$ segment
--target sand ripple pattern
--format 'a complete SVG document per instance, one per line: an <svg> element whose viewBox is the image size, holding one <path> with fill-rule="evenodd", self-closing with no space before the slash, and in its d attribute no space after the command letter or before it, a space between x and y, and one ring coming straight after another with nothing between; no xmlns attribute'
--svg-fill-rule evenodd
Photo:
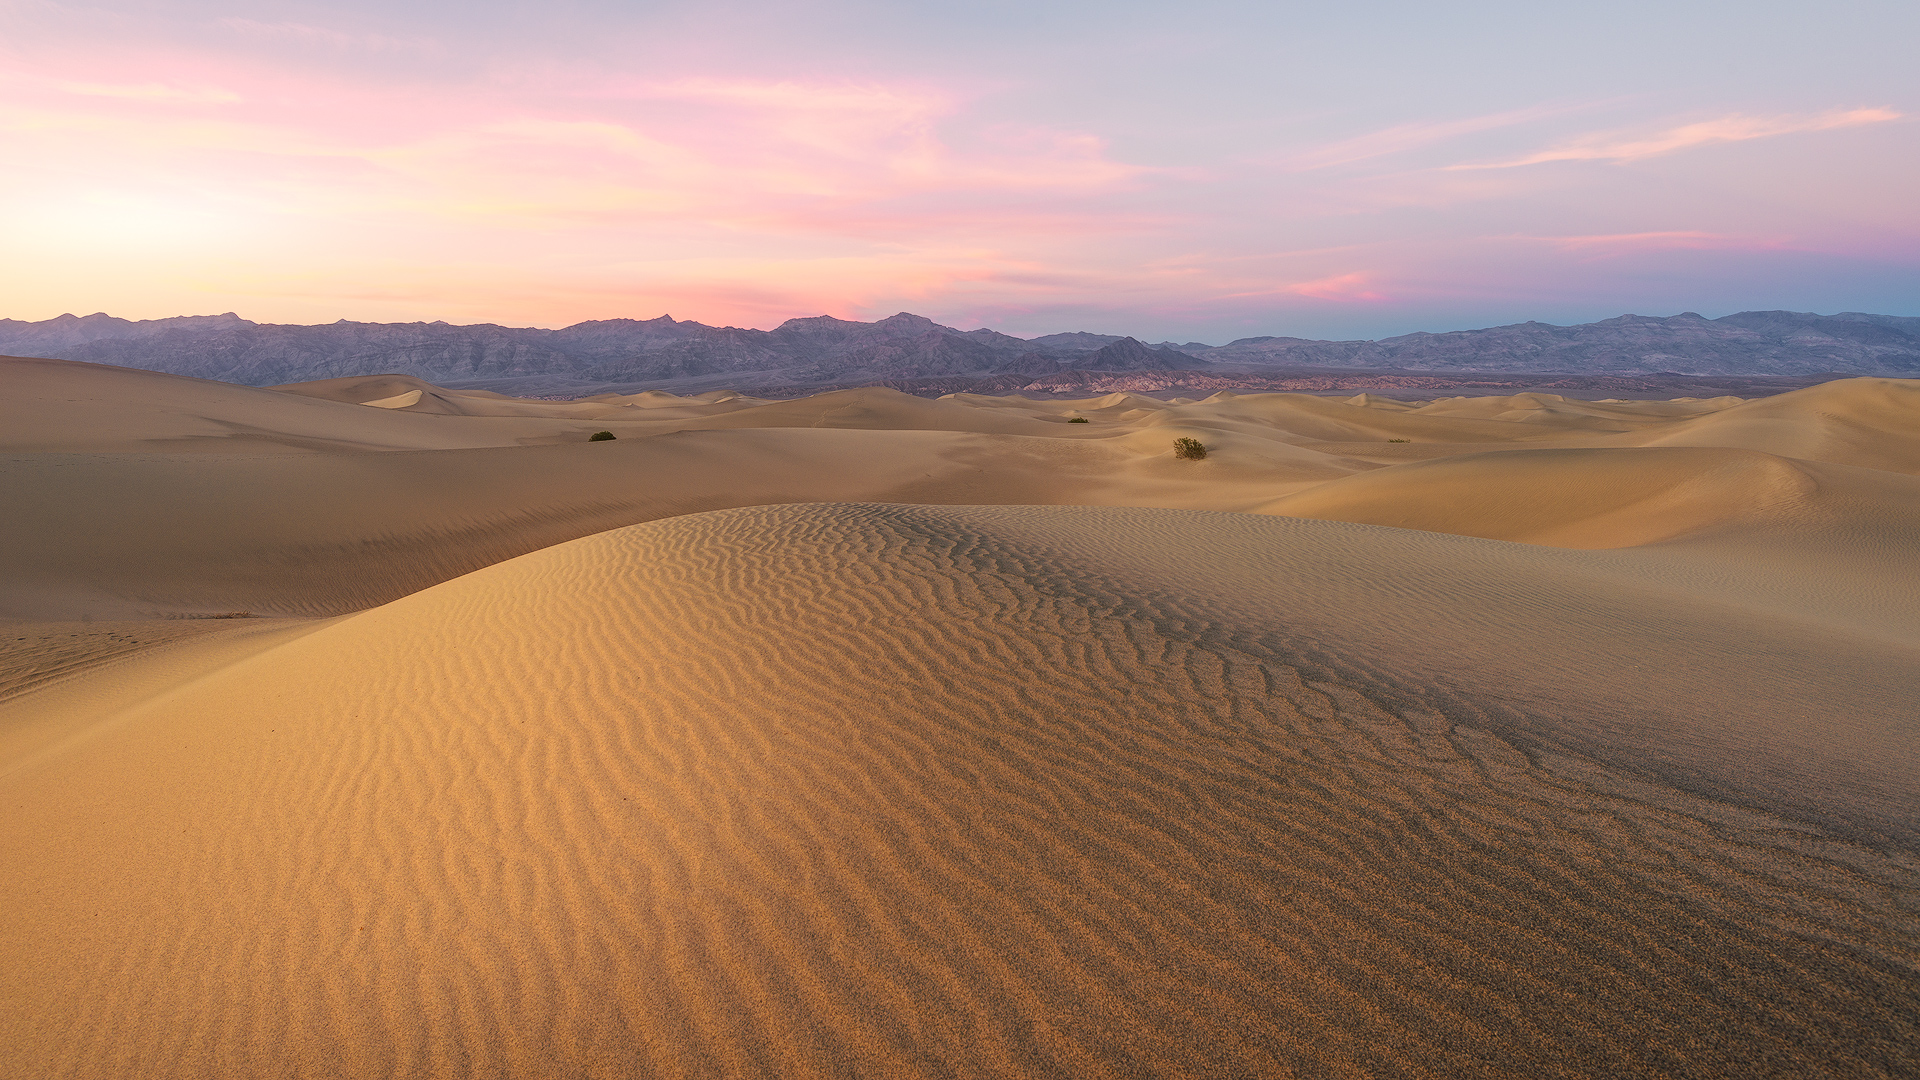
<svg viewBox="0 0 1920 1080"><path fill-rule="evenodd" d="M1388 648L1337 640L1286 613L1338 550L1407 535L1313 522L1231 518L1270 555L1267 566L1230 565L1205 530L1226 516L1145 510L814 505L722 511L619 529L499 565L338 623L183 690L120 728L129 734L7 782L19 813L0 852L11 878L2 1072L16 1077L1411 1076L1896 1076L1920 1073L1920 871L1899 843L1850 841L1777 807L1689 791L1548 729L1580 720L1526 695L1424 682ZM1227 582L1214 597L1181 576Z"/></svg>

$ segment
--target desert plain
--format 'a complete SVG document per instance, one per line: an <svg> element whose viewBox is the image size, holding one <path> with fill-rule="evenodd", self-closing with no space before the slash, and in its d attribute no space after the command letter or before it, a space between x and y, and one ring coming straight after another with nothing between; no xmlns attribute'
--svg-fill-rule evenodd
<svg viewBox="0 0 1920 1080"><path fill-rule="evenodd" d="M1860 377L1755 400L1585 401L1545 394L1413 401L1272 394L1048 400L850 390L795 400L649 393L560 402L445 389L396 375L261 389L60 360L0 359L0 1002L0 1075L11 1077L705 1077L709 1076L1902 1077L1920 1070L1920 382ZM1205 460L1175 458L1174 438L1202 441Z"/></svg>

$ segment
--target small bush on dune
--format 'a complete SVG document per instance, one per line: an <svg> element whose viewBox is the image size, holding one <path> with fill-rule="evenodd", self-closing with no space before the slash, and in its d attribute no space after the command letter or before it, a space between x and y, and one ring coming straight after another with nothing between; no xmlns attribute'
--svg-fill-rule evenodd
<svg viewBox="0 0 1920 1080"><path fill-rule="evenodd" d="M1409 443L1411 440L1404 438L1394 438L1387 441L1391 443Z"/></svg>
<svg viewBox="0 0 1920 1080"><path fill-rule="evenodd" d="M1082 424L1090 423L1089 419L1085 417L1073 417L1068 420L1067 423Z"/></svg>
<svg viewBox="0 0 1920 1080"><path fill-rule="evenodd" d="M592 434L587 441L613 441L616 437L612 432L603 430Z"/></svg>
<svg viewBox="0 0 1920 1080"><path fill-rule="evenodd" d="M1208 448L1197 440L1191 438L1183 437L1175 440L1173 444L1176 458L1195 460L1204 459L1208 453Z"/></svg>

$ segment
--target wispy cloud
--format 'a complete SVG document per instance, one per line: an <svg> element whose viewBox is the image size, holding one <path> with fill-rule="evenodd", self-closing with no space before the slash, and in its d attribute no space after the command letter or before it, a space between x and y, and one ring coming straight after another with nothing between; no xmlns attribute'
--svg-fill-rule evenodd
<svg viewBox="0 0 1920 1080"><path fill-rule="evenodd" d="M1499 238L1542 247L1571 258L1569 265L1684 251L1761 253L1786 251L1796 246L1790 235L1746 232L1735 233L1700 230L1663 230L1639 232L1603 233L1583 235L1521 235Z"/></svg>
<svg viewBox="0 0 1920 1080"><path fill-rule="evenodd" d="M1508 161L1450 166L1452 170L1505 169L1552 162L1574 161L1630 162L1709 144L1746 141L1902 120L1903 114L1887 108L1864 108L1849 110L1835 110L1817 114L1794 114L1766 117L1735 115L1675 127L1655 134L1636 136L1616 131L1586 136L1554 148Z"/></svg>
<svg viewBox="0 0 1920 1080"><path fill-rule="evenodd" d="M177 181L190 190L204 176L236 177L268 203L297 216L392 215L516 231L697 230L866 244L878 240L917 245L948 236L1110 234L1140 227L1141 216L1088 205L1152 170L1114 160L1104 140L1085 132L969 122L961 97L915 83L700 78L564 94L534 105L503 99L497 94L337 93L337 109L274 108L276 98L323 96L300 78L234 69L226 80L248 94L151 83L73 83L33 80L40 93L0 104L0 126L22 150L30 137L40 160L60 160L110 187ZM135 106L243 101L216 114Z"/></svg>
<svg viewBox="0 0 1920 1080"><path fill-rule="evenodd" d="M1707 265L1729 277L1787 265L1804 251L1873 252L1883 265L1909 266L1917 209L1900 182L1920 149L1920 128L1891 107L1783 114L1719 85L1707 110L1651 114L1619 84L1567 82L1567 100L1493 99L1441 84L1383 94L1346 71L1288 107L1329 126L1311 144L1270 142L1276 130L1299 132L1266 95L1133 87L1186 118L1176 126L1117 90L1090 96L1086 69L1048 61L995 70L904 64L897 50L861 63L781 40L775 63L732 40L678 39L653 16L561 30L607 41L586 60L519 36L495 44L424 17L365 19L334 13L179 24L176 40L152 43L78 34L65 52L5 45L0 84L0 226L15 272L0 277L15 312L143 296L147 315L202 307L191 288L286 315L522 318L551 323L630 312L766 325L796 313L1117 312L1115 327L1155 311L1211 312L1250 333L1366 325L1399 312L1549 295L1588 305L1678 285ZM1597 183L1591 168L1518 168L1525 164L1652 160L1671 164L1676 183ZM1833 129L1831 168L1795 170L1810 133ZM464 50L456 62L421 62L419 52L452 52L420 34L446 34ZM1747 153L1685 153L1687 148L1738 142ZM1649 87L1673 111L1702 104ZM1071 89L1071 109L1045 98Z"/></svg>
<svg viewBox="0 0 1920 1080"><path fill-rule="evenodd" d="M240 17L228 17L215 20L215 25L245 36L262 39L275 39L340 49L355 49L376 52L386 52L430 48L434 44L426 39L403 40L384 35L350 33L326 27L290 22L266 22Z"/></svg>
<svg viewBox="0 0 1920 1080"><path fill-rule="evenodd" d="M919 120L930 114L951 111L955 103L950 95L924 88L844 81L819 81L731 79L708 77L691 77L671 81L637 84L625 92L638 97L725 102L787 112L886 115L902 121Z"/></svg>
<svg viewBox="0 0 1920 1080"><path fill-rule="evenodd" d="M1226 294L1222 299L1247 299L1261 297L1295 296L1310 299L1346 303L1383 301L1387 297L1373 287L1373 275L1365 272L1350 272L1275 287Z"/></svg>
<svg viewBox="0 0 1920 1080"><path fill-rule="evenodd" d="M240 95L232 91L216 87L193 87L159 83L122 84L61 81L53 83L53 88L68 94L139 101L185 104L226 104L242 100Z"/></svg>
<svg viewBox="0 0 1920 1080"><path fill-rule="evenodd" d="M1308 171L1349 164L1418 149L1468 135L1520 125L1589 107L1584 105L1543 105L1447 121L1409 123L1397 125L1309 150L1291 157L1287 164L1293 171Z"/></svg>
<svg viewBox="0 0 1920 1080"><path fill-rule="evenodd" d="M964 150L943 137L943 124L965 117L968 103L950 92L928 86L834 81L723 79L702 77L618 88L614 96L697 105L704 114L675 121L659 115L634 123L656 138L687 147L744 178L758 173L773 182L777 190L864 196L877 190L1086 190L1108 188L1147 173L1167 172L1112 160L1106 140L1086 132L1007 124L974 131Z"/></svg>
<svg viewBox="0 0 1920 1080"><path fill-rule="evenodd" d="M1374 302L1384 300L1385 296L1372 287L1372 276L1366 273L1355 272L1298 283L1287 287L1284 291L1307 298L1343 302Z"/></svg>
<svg viewBox="0 0 1920 1080"><path fill-rule="evenodd" d="M1753 240L1743 237L1699 231L1654 231L1649 232L1563 236L1524 237L1549 243L1563 250L1597 250L1658 249L1757 246Z"/></svg>

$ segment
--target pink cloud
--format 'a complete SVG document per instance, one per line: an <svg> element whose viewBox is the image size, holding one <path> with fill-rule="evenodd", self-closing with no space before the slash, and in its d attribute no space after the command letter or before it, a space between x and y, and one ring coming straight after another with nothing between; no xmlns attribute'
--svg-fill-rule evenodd
<svg viewBox="0 0 1920 1080"><path fill-rule="evenodd" d="M922 83L697 78L628 85L557 81L544 96L482 84L459 87L356 83L236 63L184 65L147 55L143 63L75 62L8 80L21 91L0 100L0 130L23 167L0 172L0 231L12 236L16 255L91 287L175 297L155 304L198 309L181 295L257 296L283 312L499 318L507 311L548 324L621 312L667 311L702 320L769 325L800 311L860 315L864 306L978 290L1010 293L1059 276L1035 245L1165 227L1164 218L1100 204L1152 172L1117 160L1093 133L972 121L963 97ZM155 76L190 66L217 94ZM22 283L16 303L60 286ZM107 257L112 273L85 269Z"/></svg>
<svg viewBox="0 0 1920 1080"><path fill-rule="evenodd" d="M74 82L56 82L54 86L65 93L83 96L114 98L152 102L206 104L223 104L241 101L241 96L232 91L214 87L187 87L163 83L121 84Z"/></svg>
<svg viewBox="0 0 1920 1080"><path fill-rule="evenodd" d="M888 85L868 82L731 79L702 76L660 82L627 84L626 94L640 99L673 99L716 102L780 114L814 117L873 116L890 125L909 126L923 122L929 117L952 112L958 104L951 95L929 87Z"/></svg>
<svg viewBox="0 0 1920 1080"><path fill-rule="evenodd" d="M1778 241L1692 230L1683 230L1568 236L1524 237L1549 243L1564 251L1587 251L1608 254L1631 251L1690 249L1695 250L1736 248L1753 249L1778 247Z"/></svg>
<svg viewBox="0 0 1920 1080"><path fill-rule="evenodd" d="M405 40L377 34L345 32L326 27L290 22L266 22L240 17L229 17L216 20L216 25L238 34L257 39L281 40L307 45L318 45L336 49L352 49L376 52L428 50L435 47L431 40L418 38Z"/></svg>
<svg viewBox="0 0 1920 1080"><path fill-rule="evenodd" d="M1001 220L1034 215L1059 225L1057 201L1117 189L1152 171L1112 160L1104 141L1087 133L1004 127L979 131L963 145L942 137L938 127L962 110L952 96L916 86L705 78L621 88L608 95L573 95L537 106L491 97L416 92L396 95L296 85L256 75L248 92L190 92L157 84L81 84L91 97L67 94L0 105L0 130L37 139L57 158L83 169L111 146L112 166L101 160L101 175L220 175L224 185L272 179L270 196L327 210L396 211L462 220L496 218L511 229L542 221L552 229L688 214L727 228L833 229L837 215L873 221L874 207L938 194L961 217L979 220L992 204ZM208 113L209 104L287 98L334 101L338 108L304 115L264 108ZM172 107L160 113L126 107L134 100ZM352 184L341 184L344 169L358 174Z"/></svg>
<svg viewBox="0 0 1920 1080"><path fill-rule="evenodd" d="M1292 296L1343 303L1368 303L1385 301L1387 297L1372 288L1372 275L1364 272L1351 272L1268 288L1226 294L1222 299L1246 299L1260 297Z"/></svg>
<svg viewBox="0 0 1920 1080"><path fill-rule="evenodd" d="M419 62L432 43L397 43L345 28L228 20L218 42L110 48L90 40L64 56L9 57L0 114L10 164L0 172L0 226L15 270L3 280L17 316L81 306L143 316L233 308L258 318L419 317L559 323L626 313L762 326L812 311L864 317L918 304L927 312L1244 310L1254 322L1293 313L1366 321L1366 305L1414 306L1441 297L1603 277L1616 253L1765 246L1757 230L1793 236L1806 250L1893 248L1910 257L1909 202L1892 151L1862 168L1863 151L1810 179L1793 172L1795 146L1776 142L1771 189L1750 172L1731 185L1706 154L1688 160L1688 182L1652 190L1567 171L1488 167L1451 171L1406 154L1437 147L1459 162L1469 144L1506 165L1554 160L1632 161L1702 145L1891 122L1892 109L1722 120L1584 135L1554 148L1531 127L1593 105L1541 105L1435 122L1392 123L1253 168L1224 135L1154 142L1163 121L1089 107L1049 124L1015 92L925 73L808 78L765 75L704 53L699 76L664 68L645 78L497 54L475 65ZM1242 132L1227 113L1193 121Z"/></svg>
<svg viewBox="0 0 1920 1080"><path fill-rule="evenodd" d="M1386 299L1382 294L1371 289L1371 275L1357 272L1332 276L1288 286L1285 291L1308 298L1341 302L1377 302Z"/></svg>
<svg viewBox="0 0 1920 1080"><path fill-rule="evenodd" d="M1343 140L1293 155L1288 164L1295 171L1317 170L1402 153L1473 134L1514 126L1568 113L1589 106L1543 105L1448 121L1400 124L1350 139Z"/></svg>
<svg viewBox="0 0 1920 1080"><path fill-rule="evenodd" d="M1735 115L1679 126L1653 135L1636 137L1615 132L1591 135L1561 146L1510 161L1450 166L1455 170L1500 169L1563 161L1629 162L1714 143L1737 142L1902 120L1903 114L1887 108L1866 108L1819 113L1762 117Z"/></svg>

